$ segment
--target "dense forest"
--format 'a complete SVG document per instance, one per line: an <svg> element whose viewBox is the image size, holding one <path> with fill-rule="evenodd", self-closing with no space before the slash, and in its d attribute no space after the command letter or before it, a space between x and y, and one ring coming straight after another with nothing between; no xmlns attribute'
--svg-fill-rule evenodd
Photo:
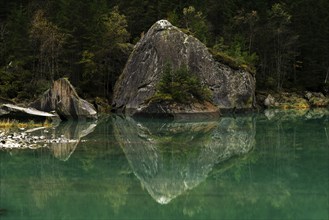
<svg viewBox="0 0 329 220"><path fill-rule="evenodd" d="M176 1L160 0L17 0L0 0L0 97L22 101L33 99L45 90L53 80L66 76L77 88L79 94L86 98L102 97L110 100L114 84L121 72L133 47L154 22L160 19L166 19L186 32L198 38L211 49L222 53L232 58L242 65L247 65L256 70L257 89L286 90L301 90L327 91L329 81L329 0L295 0L291 1L257 0L246 1L240 0L180 0Z"/></svg>

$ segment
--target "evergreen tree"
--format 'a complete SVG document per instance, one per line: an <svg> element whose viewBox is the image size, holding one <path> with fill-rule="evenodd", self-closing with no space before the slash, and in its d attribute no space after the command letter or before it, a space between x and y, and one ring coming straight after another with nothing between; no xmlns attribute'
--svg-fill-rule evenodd
<svg viewBox="0 0 329 220"><path fill-rule="evenodd" d="M283 88L283 84L287 79L287 75L292 69L292 62L297 54L295 50L295 46L299 35L294 34L290 27L291 21L292 16L286 11L285 5L278 3L274 4L269 12L269 27L273 38L271 40L274 46L274 52L273 56L274 60L273 67L274 67L272 71L275 73L277 88L279 90Z"/></svg>
<svg viewBox="0 0 329 220"><path fill-rule="evenodd" d="M35 47L33 48L38 48L37 55L38 59L37 63L38 69L35 69L39 74L35 77L48 79L52 81L59 76L59 57L63 51L63 46L66 40L66 35L59 30L59 28L51 22L47 20L45 16L45 12L42 10L37 10L32 20L30 31L30 37Z"/></svg>
<svg viewBox="0 0 329 220"><path fill-rule="evenodd" d="M316 1L306 0L296 0L291 6L293 14L292 21L294 30L299 34L300 48L300 54L298 57L299 64L297 68L298 79L298 83L308 89L315 90L319 90L325 81L329 66L329 2L325 0Z"/></svg>
<svg viewBox="0 0 329 220"><path fill-rule="evenodd" d="M135 43L158 19L169 19L173 24L183 28L220 53L225 54L236 60L239 65L249 63L257 66L256 80L259 88L281 89L295 87L302 89L321 90L325 86L327 90L329 78L329 0L297 0L293 1L255 0L248 1L240 0L181 0L177 1L161 0L78 0L32 0L28 1L13 0L9 1L0 1L0 96L15 98L31 98L45 87L52 80L66 75L82 94L92 96L103 96L110 99L113 86L125 64L132 47L128 42Z"/></svg>

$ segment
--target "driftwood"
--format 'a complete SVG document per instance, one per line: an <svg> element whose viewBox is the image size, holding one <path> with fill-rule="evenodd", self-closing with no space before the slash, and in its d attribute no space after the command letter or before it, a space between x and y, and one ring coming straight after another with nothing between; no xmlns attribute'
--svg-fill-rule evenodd
<svg viewBox="0 0 329 220"><path fill-rule="evenodd" d="M55 115L50 113L37 110L33 108L26 108L11 104L3 104L1 105L0 106L0 118L18 119L25 120L31 120L40 121L45 120L48 118L53 118L57 116Z"/></svg>

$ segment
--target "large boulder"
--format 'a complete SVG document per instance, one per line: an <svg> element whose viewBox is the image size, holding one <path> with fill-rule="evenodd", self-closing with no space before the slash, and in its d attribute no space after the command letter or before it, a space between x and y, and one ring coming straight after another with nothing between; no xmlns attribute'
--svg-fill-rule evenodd
<svg viewBox="0 0 329 220"><path fill-rule="evenodd" d="M56 81L54 81L52 87L43 94L42 97L30 105L30 106L40 110L48 112L55 111L59 115L62 120L75 119L73 120L84 119L97 119L97 113L93 105L85 100L79 97L76 91L69 81L65 78L61 78Z"/></svg>
<svg viewBox="0 0 329 220"><path fill-rule="evenodd" d="M247 71L242 69L237 69L216 61L211 54L206 46L194 37L186 34L166 20L160 20L154 24L141 40L136 45L123 71L114 88L113 106L117 111L128 112L133 115L137 111L144 109L146 101L153 97L156 92L158 84L162 77L164 67L167 63L171 64L173 69L177 69L184 65L201 80L202 84L206 85L212 92L212 102L221 109L248 109L253 108L254 104L255 80L253 75Z"/></svg>

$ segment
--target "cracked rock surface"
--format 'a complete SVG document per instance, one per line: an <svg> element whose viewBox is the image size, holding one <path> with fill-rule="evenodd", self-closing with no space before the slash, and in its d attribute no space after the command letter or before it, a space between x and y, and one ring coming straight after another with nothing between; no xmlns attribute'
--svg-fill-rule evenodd
<svg viewBox="0 0 329 220"><path fill-rule="evenodd" d="M212 92L212 101L219 109L248 109L253 108L254 103L255 83L254 75L242 69L234 69L222 63L216 61L210 53L207 47L196 38L186 34L166 20L160 20L154 24L140 41L136 45L122 73L115 86L112 105L116 111L125 113L129 112L133 116L135 112L145 106L145 101L149 99L155 94L157 85L162 77L164 67L166 63L170 63L173 69L178 69L181 65L186 65L190 71L196 75Z"/></svg>

